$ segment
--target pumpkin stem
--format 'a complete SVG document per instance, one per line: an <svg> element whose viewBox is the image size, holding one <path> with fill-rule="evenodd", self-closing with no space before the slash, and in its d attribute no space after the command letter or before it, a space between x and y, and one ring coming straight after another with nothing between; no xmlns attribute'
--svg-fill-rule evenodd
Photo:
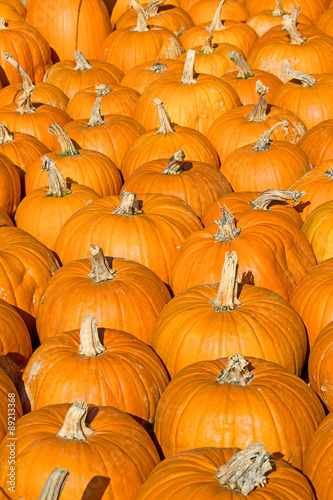
<svg viewBox="0 0 333 500"><path fill-rule="evenodd" d="M4 18L0 18L0 30L5 29L7 29L6 24L6 20Z"/></svg>
<svg viewBox="0 0 333 500"><path fill-rule="evenodd" d="M22 87L24 89L28 89L33 86L35 88L33 85L32 81L29 76L21 67L17 62L11 55L12 54L5 53L5 58L7 61L9 63L17 70L22 78L23 82Z"/></svg>
<svg viewBox="0 0 333 500"><path fill-rule="evenodd" d="M8 142L10 142L14 141L14 134L8 130L8 129L5 125L0 123L0 144L2 145Z"/></svg>
<svg viewBox="0 0 333 500"><path fill-rule="evenodd" d="M274 125L268 130L261 135L263 136L261 136L253 147L252 150L257 151L262 151L271 149L270 142L271 141L270 137L273 132L277 127L282 126L283 126L285 130L289 125L289 122L286 120L282 120L284 121L279 122Z"/></svg>
<svg viewBox="0 0 333 500"><path fill-rule="evenodd" d="M165 109L163 105L163 101L158 98L153 98L153 103L157 106L159 122L159 128L157 132L155 133L160 134L166 134L171 133L176 131L172 125L170 117L168 113Z"/></svg>
<svg viewBox="0 0 333 500"><path fill-rule="evenodd" d="M95 103L91 112L90 118L87 124L88 127L93 127L106 124L102 117L100 107L101 107L102 97L97 97Z"/></svg>
<svg viewBox="0 0 333 500"><path fill-rule="evenodd" d="M215 50L212 46L213 33L212 32L210 28L211 27L206 26L205 28L208 33L208 37L205 42L203 46L200 50L200 53L206 54L210 54L215 52Z"/></svg>
<svg viewBox="0 0 333 500"><path fill-rule="evenodd" d="M227 28L223 25L221 18L221 13L223 5L225 2L225 0L221 0L214 15L212 22L210 26L211 31L220 31Z"/></svg>
<svg viewBox="0 0 333 500"><path fill-rule="evenodd" d="M135 10L137 14L137 23L135 27L131 29L136 32L141 32L146 31L148 30L147 25L147 21L148 17L146 12L143 8L141 4L136 0L130 0L129 4L131 8Z"/></svg>
<svg viewBox="0 0 333 500"><path fill-rule="evenodd" d="M276 201L286 201L291 200L295 204L298 202L299 198L306 194L305 191L298 192L297 190L292 191L288 191L273 189L269 189L262 192L257 198L253 200L250 204L253 209L268 210L271 202Z"/></svg>
<svg viewBox="0 0 333 500"><path fill-rule="evenodd" d="M98 321L95 317L91 315L87 315L83 320L81 325L80 334L80 339L79 354L85 356L93 357L99 355L107 350L105 346L101 343L99 338L97 326Z"/></svg>
<svg viewBox="0 0 333 500"><path fill-rule="evenodd" d="M254 376L248 369L249 363L242 355L236 353L235 356L230 356L228 359L226 369L222 370L220 374L216 380L219 384L226 384L246 386L249 382Z"/></svg>
<svg viewBox="0 0 333 500"><path fill-rule="evenodd" d="M92 268L91 272L88 275L88 277L93 279L97 283L101 283L107 281L113 280L116 273L116 271L110 268L106 258L102 249L97 245L91 245L89 251L90 251Z"/></svg>
<svg viewBox="0 0 333 500"><path fill-rule="evenodd" d="M66 481L67 481L69 475L69 471L65 469L61 468L55 468L48 478L45 484L39 497L39 500L58 500L60 496Z"/></svg>
<svg viewBox="0 0 333 500"><path fill-rule="evenodd" d="M331 179L333 179L333 168L328 170L323 174L327 177Z"/></svg>
<svg viewBox="0 0 333 500"><path fill-rule="evenodd" d="M49 126L49 132L55 136L60 146L62 151L60 155L61 157L66 156L74 156L79 154L79 151L75 148L73 143L66 131L58 124L54 123Z"/></svg>
<svg viewBox="0 0 333 500"><path fill-rule="evenodd" d="M238 73L236 78L242 79L246 79L254 76L249 67L245 58L235 51L233 50L228 53L228 56L230 59L234 64Z"/></svg>
<svg viewBox="0 0 333 500"><path fill-rule="evenodd" d="M55 162L51 159L45 156L44 155L43 160L41 172L47 172L49 183L49 188L46 194L46 196L62 197L72 193L72 191L68 188L63 176L57 167Z"/></svg>
<svg viewBox="0 0 333 500"><path fill-rule="evenodd" d="M148 69L152 71L155 73L159 73L163 72L167 70L167 64L158 62L156 62Z"/></svg>
<svg viewBox="0 0 333 500"><path fill-rule="evenodd" d="M31 99L31 95L35 88L34 84L32 86L26 89L23 89L23 91L22 95L18 98L16 102L17 104L17 109L14 111L22 115L25 114L32 113L36 112L36 108L32 105Z"/></svg>
<svg viewBox="0 0 333 500"><path fill-rule="evenodd" d="M225 486L232 490L239 491L242 495L246 496L252 492L257 486L264 487L267 481L266 474L272 470L272 467L269 460L270 453L264 450L264 444L257 442L238 452L225 464L219 467L215 476L221 487Z"/></svg>
<svg viewBox="0 0 333 500"><path fill-rule="evenodd" d="M166 1L164 0L151 0L148 4L145 10L147 16L147 20L148 19L156 15L157 15L159 6L163 4Z"/></svg>
<svg viewBox="0 0 333 500"><path fill-rule="evenodd" d="M95 85L95 89L94 93L98 96L104 96L110 94L113 90L105 84L98 84L100 85Z"/></svg>
<svg viewBox="0 0 333 500"><path fill-rule="evenodd" d="M218 230L213 236L216 242L221 242L232 241L239 236L242 230L236 228L235 220L229 209L225 206L222 211L221 219L217 221L213 221L218 225Z"/></svg>
<svg viewBox="0 0 333 500"><path fill-rule="evenodd" d="M283 15L282 27L283 26L280 30L287 31L290 39L290 43L299 45L304 44L307 40L298 30L296 25L298 16L299 15L300 7L295 7L290 15Z"/></svg>
<svg viewBox="0 0 333 500"><path fill-rule="evenodd" d="M75 50L73 54L76 62L76 67L75 65L74 70L83 71L85 71L92 68L93 67L84 56L80 50Z"/></svg>
<svg viewBox="0 0 333 500"><path fill-rule="evenodd" d="M194 77L194 69L195 55L195 51L196 50L192 49L187 51L186 59L184 65L183 73L181 81L182 84L187 85L195 84L197 81Z"/></svg>
<svg viewBox="0 0 333 500"><path fill-rule="evenodd" d="M259 101L254 107L251 113L247 114L247 120L253 122L251 121L258 122L263 122L268 118L266 113L267 109L267 105L266 94L269 90L269 88L264 86L260 80L257 80L256 85L256 91L259 95Z"/></svg>
<svg viewBox="0 0 333 500"><path fill-rule="evenodd" d="M281 0L276 0L276 6L274 10L272 11L271 15L275 17L281 17L286 14L285 13L283 9Z"/></svg>
<svg viewBox="0 0 333 500"><path fill-rule="evenodd" d="M289 76L290 76L294 79L300 80L302 83L302 87L311 87L315 85L318 81L317 79L305 73L299 71L295 71L291 66L289 62L290 61L285 61L285 63L283 67L284 72Z"/></svg>
<svg viewBox="0 0 333 500"><path fill-rule="evenodd" d="M56 435L69 440L74 439L82 441L86 441L87 437L93 435L95 431L88 426L85 422L87 416L88 408L88 404L84 402L75 402L69 409L67 413L62 427Z"/></svg>
<svg viewBox="0 0 333 500"><path fill-rule="evenodd" d="M238 258L236 252L233 250L229 256L229 252L225 252L225 260L224 265L222 270L221 279L218 290L217 296L211 303L215 311L232 311L243 304L238 300L237 295L238 290L237 277Z"/></svg>
<svg viewBox="0 0 333 500"><path fill-rule="evenodd" d="M184 162L185 156L184 150L180 150L170 157L169 163L168 164L164 169L163 174L167 174L169 175L182 173L183 171L182 167Z"/></svg>
<svg viewBox="0 0 333 500"><path fill-rule="evenodd" d="M131 193L124 191L123 191L120 204L120 205L112 212L116 214L127 215L135 215L143 213L143 212L140 208L139 200L138 199L138 195L135 193Z"/></svg>

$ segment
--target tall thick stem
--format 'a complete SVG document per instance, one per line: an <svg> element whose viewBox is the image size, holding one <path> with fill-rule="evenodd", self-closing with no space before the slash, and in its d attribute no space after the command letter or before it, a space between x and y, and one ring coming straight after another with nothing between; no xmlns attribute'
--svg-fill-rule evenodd
<svg viewBox="0 0 333 500"><path fill-rule="evenodd" d="M226 384L246 386L254 376L249 369L249 362L240 354L236 353L235 356L229 356L226 368L222 370L216 381L220 384Z"/></svg>
<svg viewBox="0 0 333 500"><path fill-rule="evenodd" d="M220 31L227 28L224 27L226 26L223 26L221 18L221 13L223 5L225 2L225 0L221 0L216 11L215 12L212 22L210 26L211 31Z"/></svg>
<svg viewBox="0 0 333 500"><path fill-rule="evenodd" d="M283 10L282 4L281 0L276 0L276 6L274 10L271 12L272 16L277 17L281 17L286 14L285 13Z"/></svg>
<svg viewBox="0 0 333 500"><path fill-rule="evenodd" d="M291 15L284 15L282 23L282 30L287 31L290 39L290 43L293 44L300 45L306 42L307 40L298 30L296 25L298 16L299 15L300 7L295 7Z"/></svg>
<svg viewBox="0 0 333 500"><path fill-rule="evenodd" d="M131 8L135 10L137 14L137 23L135 27L134 26L133 31L138 32L148 31L147 25L147 21L148 17L147 14L140 3L136 0L130 0L129 4Z"/></svg>
<svg viewBox="0 0 333 500"><path fill-rule="evenodd" d="M50 475L45 484L39 497L39 500L58 500L69 475L69 471L65 469L61 468L56 468Z"/></svg>
<svg viewBox="0 0 333 500"><path fill-rule="evenodd" d="M89 436L93 435L95 431L88 426L85 421L87 416L88 408L88 404L84 402L75 402L69 409L67 413L62 427L57 434L58 437L64 438L70 440L74 439L81 441L86 441Z"/></svg>
<svg viewBox="0 0 333 500"><path fill-rule="evenodd" d="M131 193L124 191L123 191L120 204L112 213L130 216L131 215L135 215L143 213L141 209L140 210L140 205L137 194L135 193Z"/></svg>
<svg viewBox="0 0 333 500"><path fill-rule="evenodd" d="M221 280L219 285L217 297L211 302L215 311L232 311L243 304L238 300L237 295L238 289L237 278L238 258L236 252L233 250L229 256L229 252L226 252L224 265L222 271Z"/></svg>
<svg viewBox="0 0 333 500"><path fill-rule="evenodd" d="M283 126L285 130L289 126L289 122L286 120L282 120L284 121L279 122L274 125L261 136L253 147L252 150L260 152L266 150L271 149L270 142L270 137L274 130L280 126Z"/></svg>
<svg viewBox="0 0 333 500"><path fill-rule="evenodd" d="M272 189L269 189L262 192L257 198L253 200L250 204L253 209L268 210L270 204L275 201L291 201L296 204L298 202L299 198L306 194L305 191L298 192L297 190L292 191L288 191Z"/></svg>
<svg viewBox="0 0 333 500"><path fill-rule="evenodd" d="M235 220L233 216L226 206L222 210L222 215L220 220L214 221L218 226L218 230L213 236L216 242L223 242L232 241L239 236L242 230L236 228Z"/></svg>
<svg viewBox="0 0 333 500"><path fill-rule="evenodd" d="M75 65L74 70L83 71L85 71L92 68L93 67L84 56L80 50L75 50L74 52L74 56L76 63L76 67Z"/></svg>
<svg viewBox="0 0 333 500"><path fill-rule="evenodd" d="M206 54L210 54L214 52L215 52L215 50L212 46L212 44L213 34L211 30L207 25L205 28L208 33L208 37L205 42L202 48L200 49L200 53Z"/></svg>
<svg viewBox="0 0 333 500"><path fill-rule="evenodd" d="M166 1L164 0L151 0L148 4L145 10L147 16L147 20L148 19L158 14L158 8Z"/></svg>
<svg viewBox="0 0 333 500"><path fill-rule="evenodd" d="M99 338L97 326L97 319L91 315L87 315L83 320L81 325L80 334L80 339L79 354L83 356L92 357L97 356L107 350L105 346L101 343Z"/></svg>
<svg viewBox="0 0 333 500"><path fill-rule="evenodd" d="M54 123L55 124L50 125L49 130L50 133L55 136L60 146L62 151L60 155L61 156L74 156L79 154L79 152L74 146L74 145L66 131L58 124Z"/></svg>
<svg viewBox="0 0 333 500"><path fill-rule="evenodd" d="M179 174L183 171L182 167L184 162L185 156L184 150L180 150L170 157L169 163L168 164L164 169L163 174L171 175L174 174Z"/></svg>
<svg viewBox="0 0 333 500"><path fill-rule="evenodd" d="M105 257L103 250L97 245L91 245L89 251L90 251L91 259L92 270L88 275L88 277L93 279L96 283L100 283L113 280L116 273L116 271L111 269Z"/></svg>
<svg viewBox="0 0 333 500"><path fill-rule="evenodd" d="M170 133L175 132L175 130L171 122L171 119L168 113L165 109L162 100L156 97L157 98L153 98L153 103L157 106L159 122L159 128L157 132L155 133L160 134L166 134Z"/></svg>
<svg viewBox="0 0 333 500"><path fill-rule="evenodd" d="M49 188L45 196L49 196L62 197L72 193L71 189L68 188L65 180L63 176L57 167L55 162L44 155L42 166L42 172L47 172L48 176L49 184Z"/></svg>
<svg viewBox="0 0 333 500"><path fill-rule="evenodd" d="M25 91L31 87L35 88L29 76L21 67L17 62L11 55L12 54L5 53L5 58L7 61L9 63L17 70L22 78L23 82L22 87Z"/></svg>
<svg viewBox="0 0 333 500"><path fill-rule="evenodd" d="M102 97L97 97L91 113L90 118L87 124L88 127L93 127L106 124L102 117L100 106L101 108Z"/></svg>
<svg viewBox="0 0 333 500"><path fill-rule="evenodd" d="M233 50L228 53L228 56L234 64L238 73L236 78L242 79L246 79L254 76L249 67L245 58L235 51Z"/></svg>
<svg viewBox="0 0 333 500"><path fill-rule="evenodd" d="M315 85L318 81L317 79L305 73L298 71L296 71L293 69L288 61L286 61L283 67L284 72L293 79L296 79L302 82L302 87L311 87Z"/></svg>
<svg viewBox="0 0 333 500"><path fill-rule="evenodd" d="M264 86L260 80L257 80L256 85L256 91L259 95L259 101L254 107L251 113L247 114L247 120L253 122L251 121L258 122L263 122L268 118L266 113L267 109L267 105L266 94L269 90L269 88Z"/></svg>
<svg viewBox="0 0 333 500"><path fill-rule="evenodd" d="M185 61L182 78L181 81L182 84L187 85L195 84L197 81L194 77L194 70L195 54L195 50L192 49L187 51L186 59Z"/></svg>

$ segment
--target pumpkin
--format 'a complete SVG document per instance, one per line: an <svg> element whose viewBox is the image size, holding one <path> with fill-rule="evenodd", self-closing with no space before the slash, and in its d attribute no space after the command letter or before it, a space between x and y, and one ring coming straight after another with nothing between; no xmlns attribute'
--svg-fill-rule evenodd
<svg viewBox="0 0 333 500"><path fill-rule="evenodd" d="M318 426L326 415L317 396L304 381L275 363L251 357L245 358L237 354L228 358L198 362L186 367L173 378L164 392L158 404L155 419L155 435L166 457L182 451L204 446L244 448L257 441L265 442L271 453L282 453L285 460L297 468L301 468L307 448Z"/></svg>
<svg viewBox="0 0 333 500"><path fill-rule="evenodd" d="M254 210L246 212L239 217L236 225L234 217L227 208L223 208L221 218L203 229L190 234L180 248L172 270L171 287L175 294L203 283L215 283L219 281L224 261L225 252L235 250L239 258L238 279L242 284L254 284L261 287L267 288L288 300L296 286L301 280L315 265L316 261L312 248L302 231L290 220L276 212L260 210Z"/></svg>
<svg viewBox="0 0 333 500"><path fill-rule="evenodd" d="M1 355L6 357L20 368L24 368L32 354L32 349L31 342L28 330L22 318L15 308L4 300L0 298L0 351Z"/></svg>
<svg viewBox="0 0 333 500"><path fill-rule="evenodd" d="M316 27L317 27L321 30L327 35L332 36L333 32L332 27L333 27L332 20L333 7L331 6L326 10L325 10L317 20L316 23Z"/></svg>
<svg viewBox="0 0 333 500"><path fill-rule="evenodd" d="M46 341L34 352L24 372L22 389L29 401L29 408L33 411L48 405L62 403L68 403L78 400L93 401L100 406L112 406L130 414L143 423L153 423L157 404L168 383L169 379L163 364L151 347L128 333L119 330L104 328L98 332L97 326L98 320L91 315L87 315L82 322L80 330L75 330L59 333ZM80 366L80 377L76 378L78 362ZM101 378L100 373L105 374Z"/></svg>
<svg viewBox="0 0 333 500"><path fill-rule="evenodd" d="M19 395L13 383L5 371L0 367L0 443L4 442L7 447L7 455L4 461L8 464L10 459L15 459L15 439L9 437L16 437L15 431L16 423L23 413ZM5 436L8 431L8 439L5 440Z"/></svg>
<svg viewBox="0 0 333 500"><path fill-rule="evenodd" d="M75 50L80 49L88 58L95 59L99 58L101 48L104 41L111 31L111 27L108 12L104 3L99 0L72 0L69 2L60 2L57 0L30 0L26 20L38 29L43 37L47 40L51 47L53 52L52 57L54 62L69 59Z"/></svg>
<svg viewBox="0 0 333 500"><path fill-rule="evenodd" d="M261 136L255 144L252 143L237 149L228 155L221 165L220 169L229 181L234 191L260 191L268 189L286 190L295 182L305 175L312 167L305 153L297 145L284 141L270 140L271 135L279 126L288 127L289 125L288 121L284 120L275 124Z"/></svg>
<svg viewBox="0 0 333 500"><path fill-rule="evenodd" d="M8 3L6 2L0 2L0 16L5 19L11 21L19 21L23 22L25 21L25 17L20 14L15 8Z"/></svg>
<svg viewBox="0 0 333 500"><path fill-rule="evenodd" d="M328 411L332 411L333 407L333 383L332 362L333 330L333 323L331 322L320 332L313 345L310 353L308 365L309 382L313 390L316 392L323 402Z"/></svg>
<svg viewBox="0 0 333 500"><path fill-rule="evenodd" d="M77 402L72 405L67 404L51 405L25 415L16 423L16 470L20 471L16 478L15 494L27 498L36 498L40 493L47 479L56 466L60 464L70 472L60 500L68 500L85 495L90 497L134 500L141 485L159 461L156 449L149 436L139 423L122 411L112 407L90 406L83 402ZM9 470L7 440L0 447L0 487L6 490Z"/></svg>
<svg viewBox="0 0 333 500"><path fill-rule="evenodd" d="M20 201L21 193L21 186L20 175L18 169L14 163L4 154L0 152L0 208L6 212L10 217L13 217L16 211L18 205Z"/></svg>
<svg viewBox="0 0 333 500"><path fill-rule="evenodd" d="M333 245L331 224L333 223L333 200L329 200L316 207L307 217L302 228L303 232L309 241L312 247L318 263L330 258L333 257Z"/></svg>
<svg viewBox="0 0 333 500"><path fill-rule="evenodd" d="M231 187L225 176L210 165L200 162L194 162L186 161L184 151L180 150L175 153L170 159L153 160L144 164L135 170L123 186L122 191L126 191L144 193L160 193L174 195L182 199L191 206L197 215L201 218L206 208L217 200L223 195L231 192Z"/></svg>
<svg viewBox="0 0 333 500"><path fill-rule="evenodd" d="M264 132L268 130L275 124L286 119L291 125L285 129L275 129L272 135L273 139L286 141L297 144L306 132L306 128L302 121L295 115L291 112L275 106L267 105L266 95L268 88L264 86L260 80L256 81L256 90L259 95L259 101L255 106L251 105L241 106L233 110L226 112L214 121L207 133L207 137L213 145L218 153L221 163L225 160L228 155L240 147L256 142Z"/></svg>
<svg viewBox="0 0 333 500"><path fill-rule="evenodd" d="M43 187L31 192L23 199L19 205L15 215L16 226L21 229L29 233L51 250L54 250L55 242L60 231L67 220L79 209L98 199L99 195L89 187L83 185L71 183L66 183L65 179L54 161L46 156L43 158L42 171L47 172L49 183L49 187Z"/></svg>
<svg viewBox="0 0 333 500"><path fill-rule="evenodd" d="M97 241L106 254L132 259L146 266L154 272L166 283L170 283L170 273L181 244L191 232L199 229L203 226L195 213L185 202L177 197L160 194L139 194L123 192L121 196L111 196L96 201L81 209L69 219L58 236L55 249L63 264L77 259L86 257L89 246Z"/></svg>
<svg viewBox="0 0 333 500"><path fill-rule="evenodd" d="M127 150L122 160L121 169L125 181L142 165L150 161L172 156L171 155L181 147L190 161L198 161L206 163L217 169L219 168L219 161L216 151L206 137L200 132L189 127L183 127L172 123L169 113L165 108L162 100L154 97L153 102L157 108L159 127L155 128L144 133L134 140Z"/></svg>
<svg viewBox="0 0 333 500"><path fill-rule="evenodd" d="M302 138L299 145L307 155L311 163L316 167L324 161L329 160L333 157L333 120L326 120L311 128Z"/></svg>
<svg viewBox="0 0 333 500"><path fill-rule="evenodd" d="M195 362L229 356L236 351L245 356L257 357L277 363L296 375L300 375L305 361L307 346L307 336L301 318L285 299L269 290L258 286L244 285L240 287L237 283L237 255L235 251L226 254L220 282L195 286L177 295L163 308L156 321L152 335L152 346L165 364L172 378L183 368Z"/></svg>
<svg viewBox="0 0 333 500"><path fill-rule="evenodd" d="M73 184L80 184L89 187L102 197L119 193L122 185L121 174L115 165L110 159L100 152L87 149L76 149L65 130L54 122L49 128L49 132L55 136L59 145L56 151L48 154L49 158L55 161L63 174L67 182ZM48 185L47 173L42 171L42 163L44 155L31 162L25 177L25 185L27 194L37 189Z"/></svg>
<svg viewBox="0 0 333 500"><path fill-rule="evenodd" d="M254 443L241 451L237 448L216 448L212 447L200 448L179 453L167 458L156 467L140 489L137 500L154 500L159 497L168 500L183 500L185 487L187 496L198 500L204 500L209 496L226 500L263 499L268 500L278 498L282 500L314 500L315 496L307 479L297 470L281 459L265 451L263 443Z"/></svg>
<svg viewBox="0 0 333 500"><path fill-rule="evenodd" d="M21 0L3 0L1 1L13 7L24 17L26 16L26 9L24 5Z"/></svg>
<svg viewBox="0 0 333 500"><path fill-rule="evenodd" d="M193 4L188 10L188 12L196 25L202 23L207 23L212 21L218 7L220 3L220 0L201 0ZM223 4L220 14L221 19L226 20L231 19L234 21L245 22L249 16L249 13L245 6L240 1L236 0L226 0Z"/></svg>
<svg viewBox="0 0 333 500"><path fill-rule="evenodd" d="M45 288L38 307L36 320L39 337L42 343L56 334L62 332L79 329L84 318L88 313L98 317L100 327L109 328L126 331L146 343L150 343L153 326L159 313L171 297L167 288L153 272L141 264L127 259L109 257L105 257L102 248L97 245L92 245L89 250L90 259L86 258L74 261L65 265L53 275ZM72 294L73 287L76 289L77 302L73 301Z"/></svg>
<svg viewBox="0 0 333 500"><path fill-rule="evenodd" d="M314 21L326 10L329 4L329 0L319 0L315 3L311 0L283 0L282 6L285 12L291 12L294 8L299 6L303 14L307 16ZM268 9L274 9L276 6L276 0L245 0L245 4L251 16L258 12Z"/></svg>

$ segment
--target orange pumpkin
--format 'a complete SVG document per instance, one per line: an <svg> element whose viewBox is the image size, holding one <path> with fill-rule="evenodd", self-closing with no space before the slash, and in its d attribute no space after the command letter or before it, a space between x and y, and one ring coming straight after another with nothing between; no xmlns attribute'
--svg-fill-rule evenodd
<svg viewBox="0 0 333 500"><path fill-rule="evenodd" d="M24 5L21 0L2 0L2 2L6 3L11 6L14 7L24 18L26 15L26 9ZM26 0L28 1L30 0Z"/></svg>
<svg viewBox="0 0 333 500"><path fill-rule="evenodd" d="M333 120L326 120L311 128L304 136L299 143L299 145L307 155L314 167L316 167L324 161L329 160L333 157Z"/></svg>
<svg viewBox="0 0 333 500"><path fill-rule="evenodd" d="M25 20L25 16L23 16L11 5L5 1L1 1L0 4L0 16L8 21L19 21L24 22Z"/></svg>
<svg viewBox="0 0 333 500"><path fill-rule="evenodd" d="M333 364L332 362L333 358L333 323L331 322L320 332L313 345L310 353L308 366L309 382L313 390L316 392L323 402L328 411L333 411L333 374L332 370Z"/></svg>
<svg viewBox="0 0 333 500"><path fill-rule="evenodd" d="M20 368L24 368L32 354L32 349L31 342L28 330L22 318L15 308L4 300L0 298L0 355L8 358Z"/></svg>
<svg viewBox="0 0 333 500"><path fill-rule="evenodd" d="M188 10L188 12L196 25L202 23L207 23L212 21L216 12L221 0L201 0L193 4ZM232 19L234 21L245 22L249 16L249 13L245 6L240 1L236 0L226 0L223 4L220 13L220 18L224 20Z"/></svg>
<svg viewBox="0 0 333 500"><path fill-rule="evenodd" d="M20 201L21 193L21 186L20 175L18 169L14 163L4 154L0 152L0 208L4 210L10 217L13 217L16 211L18 205Z"/></svg>
<svg viewBox="0 0 333 500"><path fill-rule="evenodd" d="M285 12L291 12L294 8L299 6L303 14L307 16L314 21L327 9L329 4L329 0L319 0L315 2L311 0L283 0L283 8ZM276 6L276 0L245 0L245 4L251 16L258 12L268 9L274 9Z"/></svg>
<svg viewBox="0 0 333 500"><path fill-rule="evenodd" d="M318 263L324 261L333 257L333 242L332 235L333 213L333 200L329 200L316 207L307 217L302 228L303 232L309 241L312 247Z"/></svg>

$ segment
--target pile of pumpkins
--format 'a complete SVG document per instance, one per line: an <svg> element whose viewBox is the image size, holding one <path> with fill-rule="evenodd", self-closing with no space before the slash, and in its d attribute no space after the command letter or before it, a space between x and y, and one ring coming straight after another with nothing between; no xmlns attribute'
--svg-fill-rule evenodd
<svg viewBox="0 0 333 500"><path fill-rule="evenodd" d="M147 4L132 0L0 0L0 500L208 500L213 499L332 500L333 482L333 3L328 0L152 0Z"/></svg>

